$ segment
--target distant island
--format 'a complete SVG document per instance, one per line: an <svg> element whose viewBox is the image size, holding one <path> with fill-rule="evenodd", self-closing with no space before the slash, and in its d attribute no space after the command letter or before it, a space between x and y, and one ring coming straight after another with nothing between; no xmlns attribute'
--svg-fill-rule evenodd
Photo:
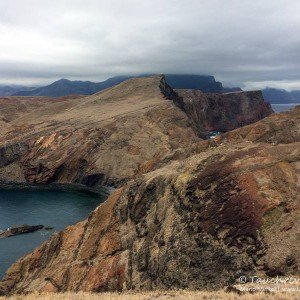
<svg viewBox="0 0 300 300"><path fill-rule="evenodd" d="M300 103L300 90L296 90L289 92L283 89L270 88L268 87L262 90L262 92L265 100L271 103L272 104L277 104Z"/></svg>

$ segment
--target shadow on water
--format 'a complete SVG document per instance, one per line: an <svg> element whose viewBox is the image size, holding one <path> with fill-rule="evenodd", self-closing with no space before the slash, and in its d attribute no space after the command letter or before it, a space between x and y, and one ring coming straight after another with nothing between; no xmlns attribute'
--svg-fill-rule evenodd
<svg viewBox="0 0 300 300"><path fill-rule="evenodd" d="M53 227L51 231L43 230L7 238L0 239L0 279L2 277L9 266L22 256L31 251L38 246L44 241L50 238L51 234L56 231L60 231L69 225L73 225L80 221L85 219L101 202L105 201L108 195L105 191L97 193L84 191L40 189L0 188L0 230L5 230L10 227L23 224L34 225L41 225Z"/></svg>

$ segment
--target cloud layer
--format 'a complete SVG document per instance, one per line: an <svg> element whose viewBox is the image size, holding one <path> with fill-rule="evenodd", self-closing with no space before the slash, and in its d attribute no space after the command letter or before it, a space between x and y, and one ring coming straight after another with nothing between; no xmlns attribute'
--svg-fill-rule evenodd
<svg viewBox="0 0 300 300"><path fill-rule="evenodd" d="M99 81L113 75L147 73L175 73L210 74L229 85L237 85L252 89L271 84L285 88L300 88L300 17L300 1L290 0L212 0L208 1L202 0L100 0L62 0L58 1L42 0L0 0L0 83L13 83L44 84L63 77L67 78Z"/></svg>

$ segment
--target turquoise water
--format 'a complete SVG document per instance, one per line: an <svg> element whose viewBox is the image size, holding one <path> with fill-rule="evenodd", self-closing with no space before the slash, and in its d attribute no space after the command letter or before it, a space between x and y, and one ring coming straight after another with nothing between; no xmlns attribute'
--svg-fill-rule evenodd
<svg viewBox="0 0 300 300"><path fill-rule="evenodd" d="M31 251L44 241L50 238L51 234L55 231L59 231L70 225L74 224L86 218L99 204L105 200L107 196L105 194L101 195L83 192L71 192L44 190L29 190L19 189L21 190L0 189L0 230L4 230L12 226L25 224L32 225L41 225L54 227L54 229L50 231L43 230L7 238L0 239L0 279L3 276L7 268L19 258L25 254Z"/></svg>
<svg viewBox="0 0 300 300"><path fill-rule="evenodd" d="M289 103L287 104L271 104L272 108L273 108L274 112L281 112L289 110L293 108L298 105L300 105L299 103Z"/></svg>

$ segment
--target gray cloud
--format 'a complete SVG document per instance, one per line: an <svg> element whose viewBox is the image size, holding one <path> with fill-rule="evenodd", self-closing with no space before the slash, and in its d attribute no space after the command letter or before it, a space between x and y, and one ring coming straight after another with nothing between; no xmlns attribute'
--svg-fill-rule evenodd
<svg viewBox="0 0 300 300"><path fill-rule="evenodd" d="M145 0L141 1L131 0L62 0L58 1L40 0L0 0L0 83L15 83L42 84L63 77L73 79L87 79L99 81L113 75L141 73L173 73L210 74L229 85L237 85L253 89L262 87L266 84L288 88L300 88L300 40L299 36L300 26L300 2L293 0L212 0L208 1L200 0Z"/></svg>

